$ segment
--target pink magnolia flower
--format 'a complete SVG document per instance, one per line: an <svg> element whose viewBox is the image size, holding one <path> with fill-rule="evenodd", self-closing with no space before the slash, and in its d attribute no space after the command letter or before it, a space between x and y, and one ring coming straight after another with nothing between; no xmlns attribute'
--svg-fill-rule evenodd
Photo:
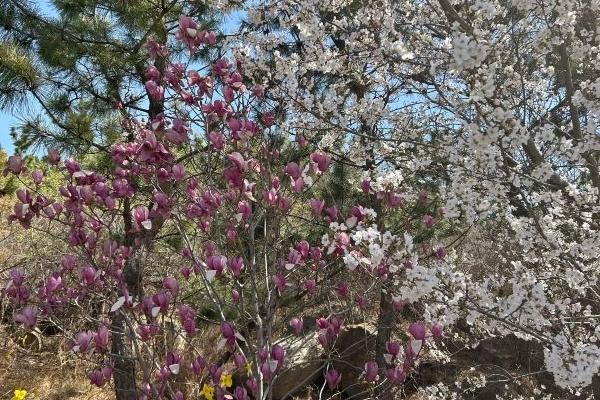
<svg viewBox="0 0 600 400"><path fill-rule="evenodd" d="M236 400L245 400L248 398L246 389L241 386L236 386L235 390L234 391L234 395Z"/></svg>
<svg viewBox="0 0 600 400"><path fill-rule="evenodd" d="M100 352L105 351L108 349L110 334L109 330L106 325L101 325L93 335L94 346L96 350Z"/></svg>
<svg viewBox="0 0 600 400"><path fill-rule="evenodd" d="M205 44L211 45L215 45L217 40L215 32L211 31L205 32L207 31L204 31L200 33L200 41Z"/></svg>
<svg viewBox="0 0 600 400"><path fill-rule="evenodd" d="M386 352L392 356L392 358L395 358L399 355L401 348L400 344L397 342L390 342L386 343Z"/></svg>
<svg viewBox="0 0 600 400"><path fill-rule="evenodd" d="M296 193L300 193L302 190L304 186L304 179L301 177L296 178L298 179L291 179L291 187L293 192Z"/></svg>
<svg viewBox="0 0 600 400"><path fill-rule="evenodd" d="M219 255L212 255L208 257L207 256L206 261L207 269L216 271L216 276L221 276L227 263L227 259L225 256Z"/></svg>
<svg viewBox="0 0 600 400"><path fill-rule="evenodd" d="M328 369L324 376L327 384L330 390L334 390L339 384L341 380L341 374L336 370L332 368L331 368L329 369Z"/></svg>
<svg viewBox="0 0 600 400"><path fill-rule="evenodd" d="M425 215L424 217L423 215L422 221L423 225L428 229L430 229L434 226L435 222L434 218L430 215Z"/></svg>
<svg viewBox="0 0 600 400"><path fill-rule="evenodd" d="M167 277L163 279L162 283L162 287L170 292L172 296L177 296L177 295L179 291L179 287L178 283L176 279L172 277Z"/></svg>
<svg viewBox="0 0 600 400"><path fill-rule="evenodd" d="M50 148L47 152L47 160L50 165L57 165L60 161L60 154L56 149Z"/></svg>
<svg viewBox="0 0 600 400"><path fill-rule="evenodd" d="M249 202L245 200L243 200L238 203L238 213L242 219L246 220L250 217L252 210L251 206Z"/></svg>
<svg viewBox="0 0 600 400"><path fill-rule="evenodd" d="M247 362L247 361L244 355L238 352L236 352L233 356L234 363L236 367L236 368L240 369L245 367Z"/></svg>
<svg viewBox="0 0 600 400"><path fill-rule="evenodd" d="M264 87L261 85L257 84L253 86L251 90L252 90L253 95L259 98L262 98L264 95Z"/></svg>
<svg viewBox="0 0 600 400"><path fill-rule="evenodd" d="M186 173L185 168L182 164L176 164L171 168L173 179L176 181L180 181L184 178Z"/></svg>
<svg viewBox="0 0 600 400"><path fill-rule="evenodd" d="M279 196L277 200L277 206L280 211L284 214L288 212L289 211L291 207L291 203L289 199L283 196Z"/></svg>
<svg viewBox="0 0 600 400"><path fill-rule="evenodd" d="M150 80L145 82L145 87L148 94L153 100L158 101L162 101L164 97L164 88L158 84L153 80Z"/></svg>
<svg viewBox="0 0 600 400"><path fill-rule="evenodd" d="M367 179L363 179L361 182L361 191L362 189L363 193L368 194L370 193L372 189L371 186L371 181Z"/></svg>
<svg viewBox="0 0 600 400"><path fill-rule="evenodd" d="M434 340L439 340L439 339L443 338L443 330L442 326L438 324L434 324L430 329L432 335Z"/></svg>
<svg viewBox="0 0 600 400"><path fill-rule="evenodd" d="M277 191L275 188L271 188L271 189L267 191L263 191L263 199L268 205L273 206L277 205L279 199L278 196Z"/></svg>
<svg viewBox="0 0 600 400"><path fill-rule="evenodd" d="M292 329L296 335L302 334L301 333L303 329L303 322L301 318L298 317L294 317L290 320L289 324Z"/></svg>
<svg viewBox="0 0 600 400"><path fill-rule="evenodd" d="M394 385L399 385L403 383L406 379L406 375L402 367L400 366L396 366L396 367L389 369L388 368L385 372L386 378Z"/></svg>
<svg viewBox="0 0 600 400"><path fill-rule="evenodd" d="M216 150L220 150L223 149L225 142L225 137L221 133L214 131L210 131L207 136L212 148Z"/></svg>
<svg viewBox="0 0 600 400"><path fill-rule="evenodd" d="M344 298L348 296L348 295L349 290L348 283L344 281L341 281L336 285L335 290L338 296Z"/></svg>
<svg viewBox="0 0 600 400"><path fill-rule="evenodd" d="M17 286L21 286L24 283L25 279L25 273L20 269L12 269L9 274L9 278L13 285Z"/></svg>
<svg viewBox="0 0 600 400"><path fill-rule="evenodd" d="M31 329L37 324L38 310L30 306L26 306L28 307L23 308L20 313L15 316L15 321L22 323L26 329Z"/></svg>
<svg viewBox="0 0 600 400"><path fill-rule="evenodd" d="M287 281L284 275L280 273L279 273L274 276L273 277L273 281L277 289L279 295L283 295L282 294L285 290L287 286Z"/></svg>
<svg viewBox="0 0 600 400"><path fill-rule="evenodd" d="M162 314L166 314L168 312L168 308L171 300L171 295L167 292L161 292L152 296L152 300L154 304L159 310ZM155 317L155 313L150 313L154 315Z"/></svg>
<svg viewBox="0 0 600 400"><path fill-rule="evenodd" d="M284 171L285 175L286 175L294 179L296 179L300 177L301 176L301 172L300 168L298 164L294 162L289 162L285 167Z"/></svg>
<svg viewBox="0 0 600 400"><path fill-rule="evenodd" d="M44 175L42 171L40 170L36 170L32 172L32 178L33 182L37 185L40 185L42 182Z"/></svg>
<svg viewBox="0 0 600 400"><path fill-rule="evenodd" d="M176 39L181 41L185 43L188 48L189 52L192 53L197 45L200 43L200 37L197 24L193 19L189 17L184 15L180 15L179 20L179 28L176 34Z"/></svg>
<svg viewBox="0 0 600 400"><path fill-rule="evenodd" d="M442 245L435 250L435 254L438 259L444 259L447 254L446 250Z"/></svg>
<svg viewBox="0 0 600 400"><path fill-rule="evenodd" d="M284 364L283 363L285 356L285 352L284 348L280 345L276 344L272 346L271 351L271 355L272 359L278 362L279 367Z"/></svg>
<svg viewBox="0 0 600 400"><path fill-rule="evenodd" d="M144 45L148 53L148 57L150 60L154 60L158 57L165 57L168 55L168 51L167 47L163 44L158 43L154 38L150 36Z"/></svg>
<svg viewBox="0 0 600 400"><path fill-rule="evenodd" d="M156 81L157 83L160 79L160 75L161 77L160 71L153 65L149 65L146 69L144 73L145 78L148 80Z"/></svg>
<svg viewBox="0 0 600 400"><path fill-rule="evenodd" d="M325 208L325 212L327 215L332 221L337 219L338 214L338 210L337 207L333 206L326 209Z"/></svg>
<svg viewBox="0 0 600 400"><path fill-rule="evenodd" d="M316 289L316 281L313 279L308 279L304 281L304 286L308 293L312 295L315 293Z"/></svg>
<svg viewBox="0 0 600 400"><path fill-rule="evenodd" d="M241 297L240 293L235 289L234 288L231 292L232 300L233 304L239 304Z"/></svg>
<svg viewBox="0 0 600 400"><path fill-rule="evenodd" d="M394 310L398 312L403 310L403 309L406 304L407 303L403 300L399 298L394 298L393 300L393 304Z"/></svg>
<svg viewBox="0 0 600 400"><path fill-rule="evenodd" d="M228 266L233 276L238 277L239 277L244 266L243 258L238 256L239 257L234 257L230 258L228 262Z"/></svg>
<svg viewBox="0 0 600 400"><path fill-rule="evenodd" d="M188 133L190 129L187 123L184 122L179 119L174 119L170 128L166 130L164 137L167 141L176 145L180 145L188 141Z"/></svg>
<svg viewBox="0 0 600 400"><path fill-rule="evenodd" d="M88 374L91 383L96 386L101 387L107 382L111 379L113 372L113 367L110 365L105 365L101 368L93 371Z"/></svg>
<svg viewBox="0 0 600 400"><path fill-rule="evenodd" d="M378 379L378 375L379 369L378 364L374 361L369 361L364 364L363 371L364 377L367 382L373 382L377 380Z"/></svg>
<svg viewBox="0 0 600 400"><path fill-rule="evenodd" d="M221 332L222 336L226 339L235 341L235 331L232 325L226 321L222 321L220 327Z"/></svg>
<svg viewBox="0 0 600 400"><path fill-rule="evenodd" d="M197 356L190 364L190 368L195 375L200 375L206 366L206 362L205 361L201 356Z"/></svg>
<svg viewBox="0 0 600 400"><path fill-rule="evenodd" d="M133 210L132 214L133 218L133 224L136 231L141 231L142 229L147 230L152 229L152 223L149 217L149 211L147 207L138 207Z"/></svg>
<svg viewBox="0 0 600 400"><path fill-rule="evenodd" d="M154 324L147 324L143 325L139 325L136 329L136 332L139 336L141 340L145 342L149 340L153 335L157 334L159 329L157 328L159 327Z"/></svg>
<svg viewBox="0 0 600 400"><path fill-rule="evenodd" d="M24 169L24 162L21 156L17 155L13 155L8 158L7 164L3 172L3 175L6 176L10 173L17 175L19 175Z"/></svg>
<svg viewBox="0 0 600 400"><path fill-rule="evenodd" d="M86 286L90 286L96 283L97 277L97 272L93 267L89 266L86 267L85 267L81 270L80 274L82 285Z"/></svg>
<svg viewBox="0 0 600 400"><path fill-rule="evenodd" d="M312 163L311 166L314 173L321 174L327 171L331 160L329 156L322 152L315 152L310 154L310 159Z"/></svg>
<svg viewBox="0 0 600 400"><path fill-rule="evenodd" d="M304 148L308 143L304 135L301 134L296 136L296 140L300 148Z"/></svg>
<svg viewBox="0 0 600 400"><path fill-rule="evenodd" d="M84 331L77 333L74 342L73 351L85 352L89 347L94 337L94 333L90 331Z"/></svg>
<svg viewBox="0 0 600 400"><path fill-rule="evenodd" d="M411 335L417 340L424 340L426 335L426 330L425 325L421 322L415 322L410 324L408 330Z"/></svg>

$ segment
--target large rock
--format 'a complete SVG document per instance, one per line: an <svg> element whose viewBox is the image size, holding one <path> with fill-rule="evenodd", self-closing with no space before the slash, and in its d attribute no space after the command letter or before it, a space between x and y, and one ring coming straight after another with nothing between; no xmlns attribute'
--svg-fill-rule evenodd
<svg viewBox="0 0 600 400"><path fill-rule="evenodd" d="M285 338L278 343L283 346L286 352L284 368L273 382L271 390L275 400L291 399L291 395L300 392L316 382L322 374L322 349L318 343L313 333L303 337L291 336Z"/></svg>
<svg viewBox="0 0 600 400"><path fill-rule="evenodd" d="M343 328L338 337L333 347L336 359L333 363L334 368L342 374L339 390L349 397L355 400L367 399L371 398L372 385L366 382L360 378L365 362L374 360L375 354L376 331L374 327L366 324L360 324L358 325L349 325Z"/></svg>

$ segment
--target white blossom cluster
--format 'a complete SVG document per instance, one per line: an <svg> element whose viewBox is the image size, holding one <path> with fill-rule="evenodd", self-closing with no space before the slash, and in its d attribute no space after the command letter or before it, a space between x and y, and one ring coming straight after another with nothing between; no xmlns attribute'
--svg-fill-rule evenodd
<svg viewBox="0 0 600 400"><path fill-rule="evenodd" d="M271 97L289 105L287 126L355 167L358 175L371 177L373 190L395 190L400 195L417 192L417 185L434 184L446 210L445 217L465 231L494 232L486 242L474 234L467 235L471 244L458 247L443 260L417 260L398 285L396 295L410 301L421 301L426 308L424 319L441 322L448 327L462 317L481 335L515 333L546 345L546 366L560 386L585 387L598 370L598 347L592 340L594 315L600 314L600 295L597 284L600 273L600 88L600 29L596 27L600 6L596 1L550 0L494 0L418 2L410 0L373 2L297 0L257 0L246 8L247 20L256 27L241 36L249 69L269 78ZM355 242L363 243L364 252L344 254L344 261L350 270L387 260L390 266L413 252L402 247L411 241L400 235L387 235L366 224L350 227L340 223L333 231L347 230ZM325 242L335 245L331 236Z"/></svg>

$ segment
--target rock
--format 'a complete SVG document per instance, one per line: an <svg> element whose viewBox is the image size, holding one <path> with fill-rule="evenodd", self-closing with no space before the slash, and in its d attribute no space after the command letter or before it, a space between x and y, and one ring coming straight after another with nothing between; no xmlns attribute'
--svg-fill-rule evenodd
<svg viewBox="0 0 600 400"><path fill-rule="evenodd" d="M360 378L364 365L368 361L374 360L375 354L376 331L374 327L366 324L360 324L358 325L349 325L342 329L334 345L337 360L333 361L333 367L342 374L339 390L349 397L356 400L367 399L372 398L371 393L372 385L364 381Z"/></svg>
<svg viewBox="0 0 600 400"><path fill-rule="evenodd" d="M501 366L507 369L518 366L528 371L538 371L544 369L544 363L543 348L541 344L533 340L528 341L511 334L503 337L493 337L482 340L474 350L475 355L478 359Z"/></svg>
<svg viewBox="0 0 600 400"><path fill-rule="evenodd" d="M35 330L27 332L25 335L17 339L17 343L22 347L30 350L34 350L41 351L42 349L42 336L39 330L35 329Z"/></svg>
<svg viewBox="0 0 600 400"><path fill-rule="evenodd" d="M322 373L322 349L318 343L313 333L303 337L289 336L278 342L285 348L285 361L284 368L277 376L272 385L273 399L280 400L287 399L291 399L291 395L300 391L304 390L309 386L315 383Z"/></svg>

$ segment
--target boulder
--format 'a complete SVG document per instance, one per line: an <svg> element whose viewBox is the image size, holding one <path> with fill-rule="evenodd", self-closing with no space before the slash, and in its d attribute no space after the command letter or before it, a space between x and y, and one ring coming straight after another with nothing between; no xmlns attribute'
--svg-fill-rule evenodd
<svg viewBox="0 0 600 400"><path fill-rule="evenodd" d="M322 374L322 349L318 343L313 333L302 337L293 336L289 336L278 342L286 351L284 367L273 382L271 388L273 399L277 400L290 399L292 395L306 389L309 386L314 384Z"/></svg>
<svg viewBox="0 0 600 400"><path fill-rule="evenodd" d="M349 325L343 328L338 337L333 347L336 359L333 363L333 367L342 374L339 390L349 397L356 400L367 399L371 398L372 385L361 379L364 364L368 361L374 360L375 356L376 330L373 326L366 324L359 324L357 325Z"/></svg>

